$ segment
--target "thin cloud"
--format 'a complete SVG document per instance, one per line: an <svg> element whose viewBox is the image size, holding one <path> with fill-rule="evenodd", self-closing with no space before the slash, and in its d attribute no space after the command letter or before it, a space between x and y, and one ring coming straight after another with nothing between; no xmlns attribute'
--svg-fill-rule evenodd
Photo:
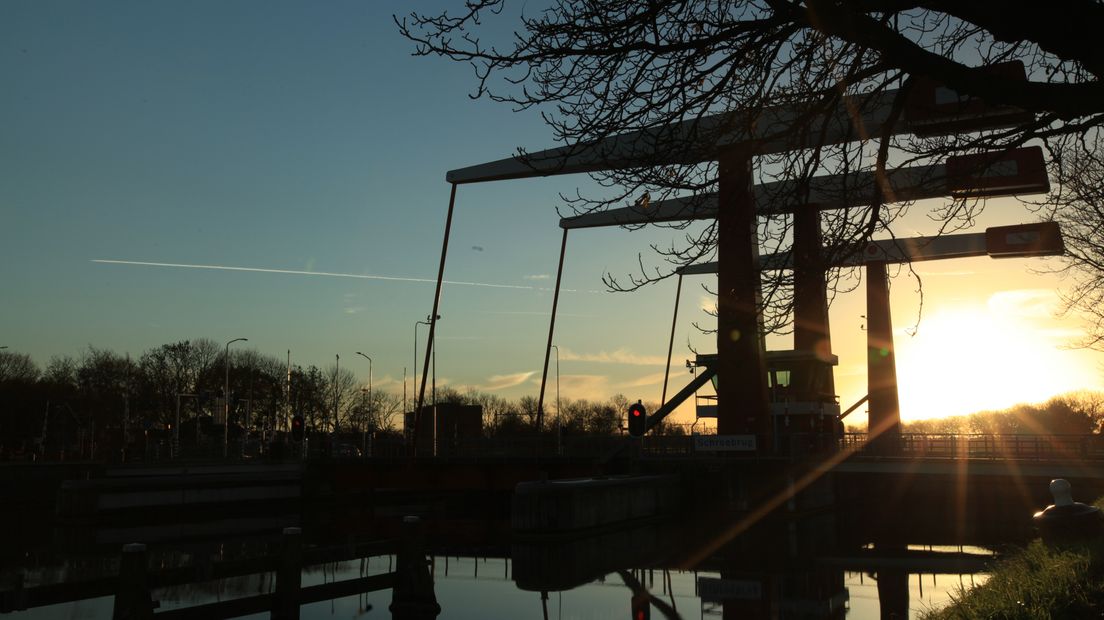
<svg viewBox="0 0 1104 620"><path fill-rule="evenodd" d="M617 384L615 387L620 388L626 388L641 387L662 384L666 373L661 372L643 376L626 382Z"/></svg>
<svg viewBox="0 0 1104 620"><path fill-rule="evenodd" d="M333 277L386 281L427 283L436 284L436 279L345 273L263 268L197 264L168 263L106 259L91 259L90 262L104 264L192 269L298 275ZM505 289L547 291L552 289L531 286L476 282L443 280L443 284ZM571 289L560 289L564 292L578 292L599 293L602 291Z"/></svg>
<svg viewBox="0 0 1104 620"><path fill-rule="evenodd" d="M611 363L633 365L666 365L666 357L657 355L640 355L623 348L615 350L611 352L603 351L596 353L577 353L565 347L560 347L560 360L602 363Z"/></svg>
<svg viewBox="0 0 1104 620"><path fill-rule="evenodd" d="M527 381L537 373L534 371L521 372L503 375L495 375L488 378L486 383L477 387L477 389L487 391L496 391L505 389L519 385Z"/></svg>
<svg viewBox="0 0 1104 620"><path fill-rule="evenodd" d="M530 315L547 317L551 315L551 311L510 311L488 310L483 310L483 314L506 315ZM588 318L598 318L594 315L580 314L572 313L557 312L557 317Z"/></svg>
<svg viewBox="0 0 1104 620"><path fill-rule="evenodd" d="M390 375L386 375L382 377L373 377L373 387L377 389L394 386L401 386L404 380L395 378ZM366 386L366 381L364 381L364 382Z"/></svg>
<svg viewBox="0 0 1104 620"><path fill-rule="evenodd" d="M936 277L940 276L955 277L972 276L976 275L976 271L925 271L919 270L915 272L922 277Z"/></svg>
<svg viewBox="0 0 1104 620"><path fill-rule="evenodd" d="M534 274L532 275L527 275L523 276L523 280L534 281L540 280L541 281L550 279L550 274Z"/></svg>
<svg viewBox="0 0 1104 620"><path fill-rule="evenodd" d="M561 391L563 396L569 398L601 399L608 395L609 390L608 385L609 381L607 376L602 375L572 374L560 376ZM550 377L551 382L555 379Z"/></svg>
<svg viewBox="0 0 1104 620"><path fill-rule="evenodd" d="M1010 316L1027 319L1039 319L1054 318L1060 299L1055 291L1047 289L1020 289L993 293L987 303L990 312L1002 316Z"/></svg>

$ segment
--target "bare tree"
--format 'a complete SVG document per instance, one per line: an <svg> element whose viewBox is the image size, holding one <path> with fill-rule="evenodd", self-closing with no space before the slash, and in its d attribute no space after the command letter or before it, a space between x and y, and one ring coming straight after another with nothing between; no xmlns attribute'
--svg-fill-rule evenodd
<svg viewBox="0 0 1104 620"><path fill-rule="evenodd" d="M1070 284L1063 293L1064 310L1078 313L1087 320L1089 327L1086 336L1078 344L1098 350L1104 350L1104 159L1100 154L1104 139L1098 131L1089 134L1066 138L1059 147L1053 149L1054 175L1056 182L1047 202L1039 205L1045 215L1060 222L1067 250L1062 267L1056 270L1068 276Z"/></svg>
<svg viewBox="0 0 1104 620"><path fill-rule="evenodd" d="M18 381L30 383L38 379L40 372L37 366L28 354L17 353L5 351L0 351L0 382L5 381Z"/></svg>
<svg viewBox="0 0 1104 620"><path fill-rule="evenodd" d="M716 151L733 132L758 136L757 181L791 180L772 200L795 205L807 204L812 176L873 170L878 182L841 188L866 197L859 206L824 214L824 245L846 251L876 234L893 235L893 226L912 206L893 193L885 175L888 164L939 163L951 155L1005 150L1035 141L1060 154L1074 141L1094 136L1104 111L1104 49L1094 44L1104 24L1104 5L1088 0L1060 0L1020 11L993 0L906 2L895 0L601 0L557 0L533 16L509 8L504 0L467 0L453 12L431 15L415 13L396 21L401 33L416 44L417 55L436 55L471 64L475 72L474 97L486 97L521 110L538 109L562 144L582 148L614 135L653 136L623 168L592 174L609 191L601 196L565 196L576 213L630 203L641 205L676 196L706 199L717 183ZM898 134L911 88L921 79L933 80L990 106L1012 106L1024 114L1008 127L937 138ZM606 283L612 290L629 290L670 275L679 265L712 258L716 252L717 227L665 224L686 229L680 243L653 247L661 262L625 279L607 274ZM780 271L764 277L764 310L767 330L785 330L792 300L790 275ZM930 211L941 233L971 225L985 203L961 198ZM769 252L789 249L791 217L781 214L759 218L760 243ZM834 110L843 110L854 120L848 140L826 140ZM873 107L890 104L890 116L873 132L860 121ZM1026 80L990 68L1016 60L1026 68ZM767 112L784 105L797 114L779 123ZM840 291L839 273L830 273L830 289ZM492 41L496 33L515 31L512 37ZM645 153L662 153L663 159L648 160Z"/></svg>
<svg viewBox="0 0 1104 620"><path fill-rule="evenodd" d="M325 373L325 380L324 397L328 398L327 413L323 418L330 430L348 429L350 414L354 412L358 403L358 397L360 388L355 374L347 368L342 368L335 364L328 367Z"/></svg>

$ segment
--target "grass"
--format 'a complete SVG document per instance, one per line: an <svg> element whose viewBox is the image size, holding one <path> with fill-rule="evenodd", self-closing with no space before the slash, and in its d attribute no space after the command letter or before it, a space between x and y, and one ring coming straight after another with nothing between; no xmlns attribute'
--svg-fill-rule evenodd
<svg viewBox="0 0 1104 620"><path fill-rule="evenodd" d="M1011 553L996 564L989 579L982 585L960 590L952 595L952 601L947 607L924 614L925 620L1020 619L1067 619L1104 618L1104 542L1096 541L1086 544L1049 547L1036 539L1026 547ZM1104 497L1095 504L1104 509Z"/></svg>

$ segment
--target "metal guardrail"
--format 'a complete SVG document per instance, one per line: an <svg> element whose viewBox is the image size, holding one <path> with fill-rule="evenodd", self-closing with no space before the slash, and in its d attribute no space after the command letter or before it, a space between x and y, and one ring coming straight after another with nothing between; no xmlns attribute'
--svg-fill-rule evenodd
<svg viewBox="0 0 1104 620"><path fill-rule="evenodd" d="M1104 460L1104 435L1057 435L910 433L902 434L894 441L887 437L875 444L869 444L867 433L846 433L837 438L825 434L805 433L776 438L777 456L806 455L844 450L863 456L896 456L910 458L996 460L1045 460L1049 461ZM539 437L479 438L447 441L438 443L438 456L470 458L546 458L556 456L568 458L590 458L603 456L630 441L626 436L587 436L565 437L558 441L554 436ZM639 454L643 457L652 458L701 456L694 448L694 436L686 435L649 436L640 441ZM739 457L743 453L733 452L726 456ZM745 456L764 456L749 453Z"/></svg>
<svg viewBox="0 0 1104 620"><path fill-rule="evenodd" d="M987 434L979 433L902 433L896 439L884 437L871 444L867 433L845 433L837 437L823 433L792 433L775 439L774 456L805 455L843 450L862 456L896 456L916 458L1002 460L1104 460L1104 435ZM480 460L570 458L583 459L604 458L616 451L625 454L633 453L632 439L626 435L546 435L536 436L438 438L436 447L429 444L419 446L419 457L456 458ZM386 440L367 445L367 452L357 449L344 452L350 442L339 442L329 453L315 441L310 445L288 445L281 448L281 454L244 454L244 460L284 460L384 458L404 458L410 456L409 447L400 441ZM639 440L638 455L650 458L701 456L694 446L694 435L648 435ZM183 461L203 460L222 461L219 455L185 451ZM149 455L136 461L146 463L168 462L173 460L167 452L160 455ZM728 457L760 456L764 454L727 452ZM233 458L242 453L238 448L230 451Z"/></svg>
<svg viewBox="0 0 1104 620"><path fill-rule="evenodd" d="M862 454L893 455L917 458L995 460L1104 460L1104 435L1051 435L993 434L903 433L895 441L890 437L879 438L879 446L871 450L867 433L845 433L842 439L841 448Z"/></svg>

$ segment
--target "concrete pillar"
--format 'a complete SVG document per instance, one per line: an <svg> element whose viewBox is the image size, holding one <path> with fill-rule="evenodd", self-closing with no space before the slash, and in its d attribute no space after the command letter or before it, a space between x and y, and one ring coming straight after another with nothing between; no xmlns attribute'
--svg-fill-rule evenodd
<svg viewBox="0 0 1104 620"><path fill-rule="evenodd" d="M752 190L752 158L749 149L734 148L722 154L718 161L719 186L718 237L718 312L717 351L719 356L718 399L718 434L753 434L758 436L758 449L765 452L771 449L771 426L760 318L761 292L755 207Z"/></svg>
<svg viewBox="0 0 1104 620"><path fill-rule="evenodd" d="M113 612L113 620L148 620L153 618L155 605L152 600L149 588L148 577L147 552L146 545L139 543L131 543L123 546Z"/></svg>
<svg viewBox="0 0 1104 620"><path fill-rule="evenodd" d="M300 602L302 559L302 530L297 527L288 527L283 530L281 557L277 573L275 592L275 601L271 614L272 620L298 620L300 616Z"/></svg>
<svg viewBox="0 0 1104 620"><path fill-rule="evenodd" d="M830 338L826 276L826 267L822 249L822 234L818 205L809 204L795 210L793 230L794 284L794 350L813 351L825 359L832 351ZM821 380L828 391L835 394L833 373L828 365L818 371L825 373Z"/></svg>
<svg viewBox="0 0 1104 620"><path fill-rule="evenodd" d="M869 433L871 449L878 452L897 452L900 433L900 417L887 267L885 262L867 263L866 270L868 359Z"/></svg>
<svg viewBox="0 0 1104 620"><path fill-rule="evenodd" d="M395 583L392 589L392 601L389 607L393 620L435 620L442 609L435 599L433 579L426 559L424 539L421 520L415 516L403 517L402 533L395 571Z"/></svg>
<svg viewBox="0 0 1104 620"><path fill-rule="evenodd" d="M828 324L825 269L821 246L822 238L819 211L815 205L805 205L795 210L793 228L794 289L794 348L798 350L821 351L830 352Z"/></svg>

